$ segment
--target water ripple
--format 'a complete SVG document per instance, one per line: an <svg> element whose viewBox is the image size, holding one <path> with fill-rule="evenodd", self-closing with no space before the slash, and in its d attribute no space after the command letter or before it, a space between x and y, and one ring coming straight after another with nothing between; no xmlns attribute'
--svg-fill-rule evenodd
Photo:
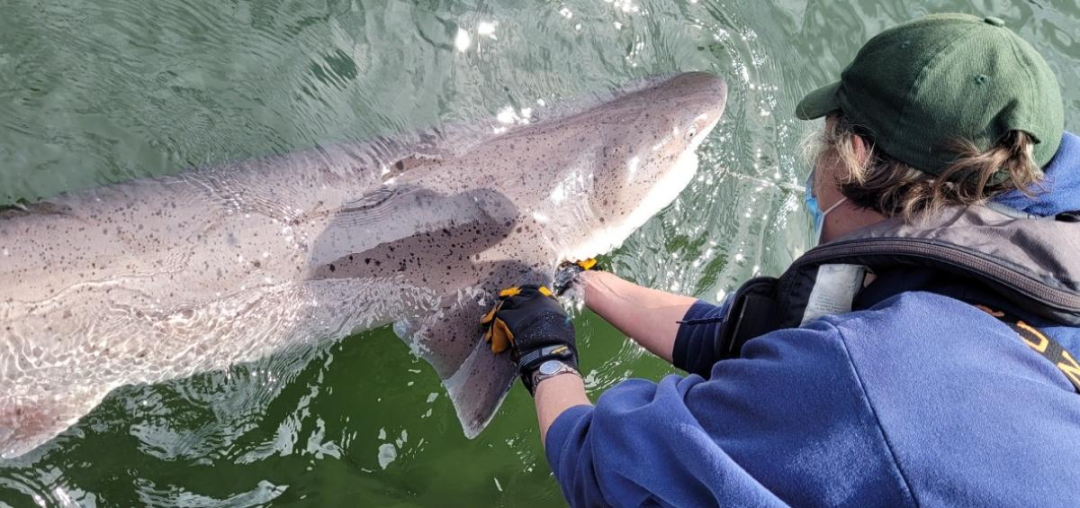
<svg viewBox="0 0 1080 508"><path fill-rule="evenodd" d="M999 16L1042 51L1063 83L1080 82L1080 6L1073 0L996 3L956 0L862 2L786 0L562 0L550 2L406 2L394 0L238 0L227 2L100 0L53 2L12 0L0 18L0 205L121 181L439 124L505 115L514 123L570 97L593 93L653 74L703 69L727 76L730 89L727 115L702 149L699 175L676 202L604 261L616 273L644 284L717 300L753 274L776 274L807 248L809 237L800 184L807 168L798 155L799 142L812 126L791 119L795 104L807 92L832 80L868 37L898 22L930 12L963 11ZM516 388L491 426L476 441L466 441L435 374L384 328L329 346L293 351L167 383L121 387L55 443L17 460L0 463L0 503L48 506L248 506L270 504L443 506L447 505L546 506L561 502L539 445L531 400ZM576 318L588 386L593 395L631 376L656 378L671 371L592 314ZM1080 89L1065 87L1066 127L1080 129Z"/></svg>

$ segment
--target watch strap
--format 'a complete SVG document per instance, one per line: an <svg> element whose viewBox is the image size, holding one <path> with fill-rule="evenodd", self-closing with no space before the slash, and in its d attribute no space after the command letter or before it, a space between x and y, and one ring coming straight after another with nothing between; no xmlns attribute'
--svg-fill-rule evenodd
<svg viewBox="0 0 1080 508"><path fill-rule="evenodd" d="M558 345L546 346L522 355L517 362L522 372L531 371L545 361L551 359L557 359L565 361L576 367L576 361L572 361L576 356L576 352L568 345L560 344Z"/></svg>
<svg viewBox="0 0 1080 508"><path fill-rule="evenodd" d="M556 371L549 373L542 373L539 368L534 370L528 375L522 375L524 385L531 395L535 396L535 390L539 383L545 380L564 374L572 373L580 375L577 369L568 363L560 360L547 360L543 363L556 362L561 366Z"/></svg>

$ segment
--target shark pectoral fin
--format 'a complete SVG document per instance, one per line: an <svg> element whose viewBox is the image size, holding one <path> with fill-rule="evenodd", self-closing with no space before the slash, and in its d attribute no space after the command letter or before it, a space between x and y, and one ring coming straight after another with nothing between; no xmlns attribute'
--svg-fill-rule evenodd
<svg viewBox="0 0 1080 508"><path fill-rule="evenodd" d="M452 363L447 363L447 358L435 350L422 346L427 341L421 337L431 330L416 331L417 323L409 321L400 321L394 324L394 332L405 341L412 344L416 352L433 366L443 382L461 423L464 434L471 439L477 436L486 426L495 414L516 378L516 368L507 354L495 355L478 335L471 351L454 371Z"/></svg>
<svg viewBox="0 0 1080 508"><path fill-rule="evenodd" d="M495 355L481 337L480 319L486 308L475 297L466 293L444 296L446 304L437 312L417 320L404 319L394 324L394 331L422 358L431 364L446 388L467 437L472 438L479 434L495 414L516 376L516 369L507 354Z"/></svg>
<svg viewBox="0 0 1080 508"><path fill-rule="evenodd" d="M476 347L455 374L443 380L466 437L473 439L487 426L509 391L517 377L517 371L508 354L495 355L485 343L478 338Z"/></svg>

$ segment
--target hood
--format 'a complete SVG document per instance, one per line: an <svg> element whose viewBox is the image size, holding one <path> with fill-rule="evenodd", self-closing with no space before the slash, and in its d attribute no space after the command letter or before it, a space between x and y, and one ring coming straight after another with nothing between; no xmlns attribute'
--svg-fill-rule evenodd
<svg viewBox="0 0 1080 508"><path fill-rule="evenodd" d="M1046 175L1045 179L1033 188L1033 195L1029 197L1018 191L1011 191L994 198L993 202L1033 215L1047 217L1067 212L1080 211L1080 137L1065 131L1059 150L1044 170Z"/></svg>

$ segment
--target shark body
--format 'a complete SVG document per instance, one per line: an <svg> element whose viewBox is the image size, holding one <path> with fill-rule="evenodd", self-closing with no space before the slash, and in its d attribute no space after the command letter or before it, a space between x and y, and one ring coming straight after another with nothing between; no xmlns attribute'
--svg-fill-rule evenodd
<svg viewBox="0 0 1080 508"><path fill-rule="evenodd" d="M727 90L722 79L705 73L689 73L653 81L601 103L508 130L466 140L423 136L411 144L378 142L345 144L154 179L145 179L62 196L22 209L0 213L0 455L19 456L56 436L98 404L110 390L126 384L161 382L256 359L292 348L304 348L390 323L443 380L467 436L477 435L493 415L515 378L514 367L505 356L493 356L479 339L478 321L499 288L526 283L549 283L555 265L563 259L582 259L608 252L664 207L690 182L697 168L695 150L721 117Z"/></svg>

